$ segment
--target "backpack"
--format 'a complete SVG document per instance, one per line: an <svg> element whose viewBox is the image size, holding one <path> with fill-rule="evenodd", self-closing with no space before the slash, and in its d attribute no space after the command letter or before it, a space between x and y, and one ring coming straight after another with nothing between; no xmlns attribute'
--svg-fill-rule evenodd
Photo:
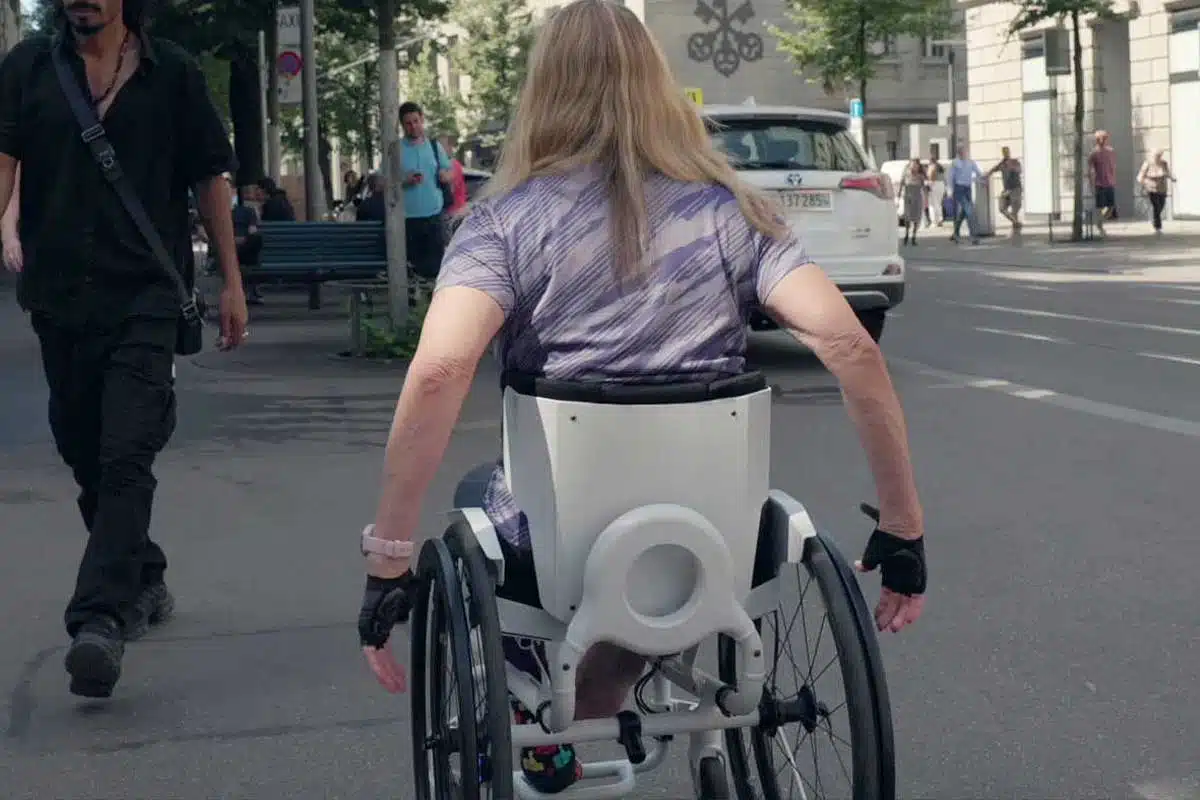
<svg viewBox="0 0 1200 800"><path fill-rule="evenodd" d="M439 179L438 184L443 200L443 212L447 212L454 206L455 202L453 187L450 183L442 184ZM426 137L429 143L433 152L436 169L440 170L443 166L439 157L439 149L435 138L430 137ZM452 168L452 163L446 166L447 169Z"/></svg>

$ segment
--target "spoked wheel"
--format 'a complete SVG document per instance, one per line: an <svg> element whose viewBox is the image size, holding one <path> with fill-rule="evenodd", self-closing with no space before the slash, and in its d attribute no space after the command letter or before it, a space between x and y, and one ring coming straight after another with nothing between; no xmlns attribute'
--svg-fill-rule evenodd
<svg viewBox="0 0 1200 800"><path fill-rule="evenodd" d="M511 733L511 721L500 624L495 598L496 582L475 536L465 525L454 525L446 532L444 540L453 559L468 616L473 684L474 714L476 723L479 781L477 793L464 789L462 799L509 800L514 797Z"/></svg>
<svg viewBox="0 0 1200 800"><path fill-rule="evenodd" d="M818 535L806 541L802 565L782 565L780 577L787 600L757 622L763 641L767 673L759 726L745 730L727 730L726 745L735 791L739 800L895 800L892 724L886 683L870 613L848 564L830 541ZM736 681L736 650L731 640L721 638L718 667L723 681ZM792 601L789 572L798 580L799 599Z"/></svg>
<svg viewBox="0 0 1200 800"><path fill-rule="evenodd" d="M466 608L453 558L445 542L435 539L425 543L421 550L417 571L421 589L414 604L411 631L412 656L411 675L411 704L416 800L455 800L479 797L479 759L472 670L472 657ZM466 794L472 786L476 794Z"/></svg>

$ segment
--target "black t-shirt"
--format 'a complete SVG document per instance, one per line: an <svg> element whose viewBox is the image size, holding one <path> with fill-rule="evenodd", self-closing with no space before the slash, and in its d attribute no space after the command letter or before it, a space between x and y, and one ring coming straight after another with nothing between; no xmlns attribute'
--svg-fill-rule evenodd
<svg viewBox="0 0 1200 800"><path fill-rule="evenodd" d="M37 36L20 41L0 63L0 151L21 163L20 234L26 256L19 295L23 306L71 322L83 315L100 315L107 319L127 313L178 314L178 300L167 277L95 162L58 82L51 58L53 47L62 47L75 78L87 93L84 63L73 46L73 36L65 30L59 37ZM140 35L138 69L120 89L102 121L122 169L175 262L186 271L192 255L187 192L195 184L237 169L229 137L214 105L197 62L179 46L165 40Z"/></svg>

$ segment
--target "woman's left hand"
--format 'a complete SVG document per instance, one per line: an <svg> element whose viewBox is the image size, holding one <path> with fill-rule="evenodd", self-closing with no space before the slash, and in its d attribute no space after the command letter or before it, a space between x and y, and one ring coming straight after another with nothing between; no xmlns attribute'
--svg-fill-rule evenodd
<svg viewBox="0 0 1200 800"><path fill-rule="evenodd" d="M416 580L410 571L396 578L381 578L371 575L367 576L358 622L361 644L369 665L380 684L390 693L403 693L407 687L406 669L396 660L389 643L391 632L395 625L407 622L412 606L413 593L416 587Z"/></svg>

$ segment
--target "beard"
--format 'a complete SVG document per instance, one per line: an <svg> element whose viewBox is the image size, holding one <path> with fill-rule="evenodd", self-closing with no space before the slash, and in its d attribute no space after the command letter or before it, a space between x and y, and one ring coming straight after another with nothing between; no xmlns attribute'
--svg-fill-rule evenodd
<svg viewBox="0 0 1200 800"><path fill-rule="evenodd" d="M73 32L82 37L91 37L98 33L106 26L107 22L101 18L102 10L97 7L86 2L80 2L69 6L66 10L68 22ZM92 13L85 15L77 13L84 10Z"/></svg>

